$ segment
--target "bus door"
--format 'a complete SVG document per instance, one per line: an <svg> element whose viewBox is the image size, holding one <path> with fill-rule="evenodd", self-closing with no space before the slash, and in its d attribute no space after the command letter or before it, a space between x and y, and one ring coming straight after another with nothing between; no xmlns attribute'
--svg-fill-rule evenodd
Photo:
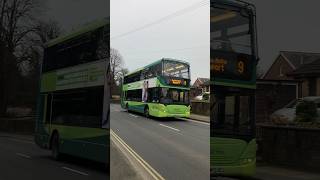
<svg viewBox="0 0 320 180"><path fill-rule="evenodd" d="M45 113L44 126L48 134L48 138L50 137L52 128L51 125L52 127L52 108L53 98L53 94L50 93L46 95L46 108Z"/></svg>
<svg viewBox="0 0 320 180"><path fill-rule="evenodd" d="M223 93L219 93L215 94L215 101L213 116L213 136L224 137L231 137L244 140L248 142L254 138L255 131L254 130L254 124L255 120L254 113L255 104L254 99L254 94L250 90L246 90L246 92L227 92L227 88L225 88Z"/></svg>

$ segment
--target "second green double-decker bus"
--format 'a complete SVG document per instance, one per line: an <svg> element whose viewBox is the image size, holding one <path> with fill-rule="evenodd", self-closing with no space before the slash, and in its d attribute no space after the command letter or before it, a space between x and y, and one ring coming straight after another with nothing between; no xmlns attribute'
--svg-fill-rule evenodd
<svg viewBox="0 0 320 180"><path fill-rule="evenodd" d="M137 70L125 76L123 80L121 102L122 107L128 110L144 113L145 116L164 117L190 117L190 103L189 99L190 83L190 67L188 63L183 61L172 59L164 58Z"/></svg>
<svg viewBox="0 0 320 180"><path fill-rule="evenodd" d="M109 118L110 110L109 106L110 92L109 85L110 81L109 76L109 19L102 19L93 22L68 34L59 37L47 43L44 51L44 55L41 72L41 83L38 104L38 110L36 123L35 142L41 147L51 149L53 158L58 159L61 154L67 154L104 163L109 165Z"/></svg>
<svg viewBox="0 0 320 180"><path fill-rule="evenodd" d="M211 175L216 176L251 176L255 174L256 160L255 118L255 99L256 77L257 51L255 16L255 9L253 5L241 1L219 0L211 0L210 20L211 38L211 51L210 58L211 80L212 84L211 89L212 94L211 97L211 155L210 159L211 171Z"/></svg>

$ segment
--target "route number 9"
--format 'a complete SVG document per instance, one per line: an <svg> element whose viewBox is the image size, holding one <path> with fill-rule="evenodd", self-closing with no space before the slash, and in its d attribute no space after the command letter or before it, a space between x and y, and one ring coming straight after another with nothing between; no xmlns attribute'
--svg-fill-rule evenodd
<svg viewBox="0 0 320 180"><path fill-rule="evenodd" d="M238 72L241 74L243 74L244 70L244 66L245 66L243 61L239 61L238 64Z"/></svg>

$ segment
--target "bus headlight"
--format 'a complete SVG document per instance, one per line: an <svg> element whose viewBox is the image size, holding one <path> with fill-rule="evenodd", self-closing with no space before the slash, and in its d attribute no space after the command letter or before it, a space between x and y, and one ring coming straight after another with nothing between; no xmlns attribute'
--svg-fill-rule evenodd
<svg viewBox="0 0 320 180"><path fill-rule="evenodd" d="M190 105L187 109L187 113L188 111L190 114L191 109Z"/></svg>
<svg viewBox="0 0 320 180"><path fill-rule="evenodd" d="M165 112L166 112L166 110L165 106L161 106L159 109L160 111Z"/></svg>
<svg viewBox="0 0 320 180"><path fill-rule="evenodd" d="M251 158L246 158L241 160L241 164L245 164L253 162L253 159Z"/></svg>

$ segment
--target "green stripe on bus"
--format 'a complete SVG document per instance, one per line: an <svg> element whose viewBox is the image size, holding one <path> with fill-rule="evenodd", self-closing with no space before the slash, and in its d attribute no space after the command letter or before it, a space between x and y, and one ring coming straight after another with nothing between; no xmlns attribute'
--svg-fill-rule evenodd
<svg viewBox="0 0 320 180"><path fill-rule="evenodd" d="M51 73L46 73L41 76L41 92L45 92L54 91L56 90L56 83L57 79L56 72L49 72Z"/></svg>
<svg viewBox="0 0 320 180"><path fill-rule="evenodd" d="M60 137L64 139L83 139L97 137L101 136L105 136L109 133L108 131L110 130L99 128L81 127L72 126L60 125L56 125L52 124L51 127L51 131L56 130L58 130Z"/></svg>

